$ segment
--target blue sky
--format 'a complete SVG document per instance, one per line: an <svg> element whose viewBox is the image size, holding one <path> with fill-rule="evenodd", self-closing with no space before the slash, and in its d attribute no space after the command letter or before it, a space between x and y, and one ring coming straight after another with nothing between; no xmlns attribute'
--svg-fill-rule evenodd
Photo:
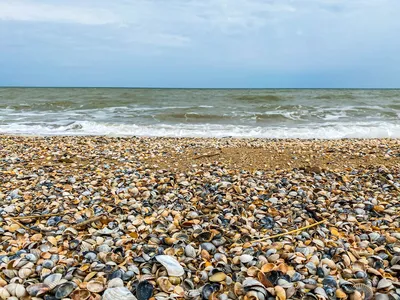
<svg viewBox="0 0 400 300"><path fill-rule="evenodd" d="M0 0L0 86L110 86L153 87L324 87L400 87L400 0L154 0L117 0L113 1L97 0Z"/></svg>

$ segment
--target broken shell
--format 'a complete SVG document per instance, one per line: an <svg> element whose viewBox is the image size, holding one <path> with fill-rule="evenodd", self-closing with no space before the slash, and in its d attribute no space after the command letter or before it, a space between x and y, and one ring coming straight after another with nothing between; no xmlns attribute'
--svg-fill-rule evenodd
<svg viewBox="0 0 400 300"><path fill-rule="evenodd" d="M104 288L104 284L100 281L98 281L94 280L96 281L91 281L87 283L87 290L88 290L93 293L99 293L103 291L105 287ZM117 279L116 277L115 279Z"/></svg>
<svg viewBox="0 0 400 300"><path fill-rule="evenodd" d="M172 276L179 277L183 275L184 275L184 270L183 268L176 259L171 256L165 255L159 255L155 257L157 261L163 265L166 269L168 273L169 276Z"/></svg>

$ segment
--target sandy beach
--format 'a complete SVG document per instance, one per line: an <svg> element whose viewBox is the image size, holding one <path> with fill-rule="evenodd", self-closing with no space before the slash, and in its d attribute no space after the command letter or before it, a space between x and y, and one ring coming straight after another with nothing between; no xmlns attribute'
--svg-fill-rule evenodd
<svg viewBox="0 0 400 300"><path fill-rule="evenodd" d="M170 138L48 137L0 136L0 260L0 299L12 296L22 299L135 299L222 299L400 299L400 139L293 140Z"/></svg>

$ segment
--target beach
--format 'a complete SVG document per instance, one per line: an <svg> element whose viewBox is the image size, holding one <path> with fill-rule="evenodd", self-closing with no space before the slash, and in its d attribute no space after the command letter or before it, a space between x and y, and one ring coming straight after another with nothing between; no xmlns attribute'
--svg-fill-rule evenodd
<svg viewBox="0 0 400 300"><path fill-rule="evenodd" d="M1 235L0 254L1 262L0 295L42 299L149 299L336 299L400 299L400 139L338 139L334 140L126 137L84 136L28 136L2 135L0 139L0 193Z"/></svg>

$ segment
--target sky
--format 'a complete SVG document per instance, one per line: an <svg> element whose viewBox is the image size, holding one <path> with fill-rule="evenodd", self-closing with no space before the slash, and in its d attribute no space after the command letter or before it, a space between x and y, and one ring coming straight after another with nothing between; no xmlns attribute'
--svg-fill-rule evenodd
<svg viewBox="0 0 400 300"><path fill-rule="evenodd" d="M98 0L0 0L0 86L55 86L144 87L265 88L400 88L400 0L116 0L112 1Z"/></svg>

